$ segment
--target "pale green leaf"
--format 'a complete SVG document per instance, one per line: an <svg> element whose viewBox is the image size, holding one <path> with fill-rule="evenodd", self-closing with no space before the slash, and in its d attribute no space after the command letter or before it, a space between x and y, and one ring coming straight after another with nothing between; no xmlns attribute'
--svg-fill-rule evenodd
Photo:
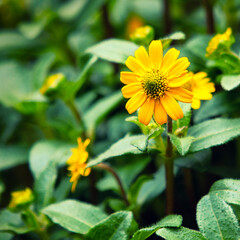
<svg viewBox="0 0 240 240"><path fill-rule="evenodd" d="M157 231L156 234L161 237L167 240L207 240L200 232L183 227L179 227L181 228L162 228Z"/></svg>
<svg viewBox="0 0 240 240"><path fill-rule="evenodd" d="M95 225L107 217L107 215L101 211L98 207L85 203L74 200L66 200L59 203L49 205L40 212L45 213L53 222L58 224L64 228L72 232L83 234L85 234Z"/></svg>
<svg viewBox="0 0 240 240"><path fill-rule="evenodd" d="M240 205L240 180L230 179L223 179L218 181L213 184L210 190L210 193L215 194L222 199L228 203L233 204Z"/></svg>
<svg viewBox="0 0 240 240"><path fill-rule="evenodd" d="M132 153L133 154L140 154L143 152L139 150L139 149L132 145L132 142L136 140L141 139L145 141L145 135L137 135L133 136L127 136L115 143L108 149L97 157L93 159L88 163L88 167L91 167L96 165L108 159L126 154Z"/></svg>
<svg viewBox="0 0 240 240"><path fill-rule="evenodd" d="M27 163L28 159L29 150L27 147L23 147L15 145L0 145L0 170L3 170L11 168L19 165L25 163Z"/></svg>
<svg viewBox="0 0 240 240"><path fill-rule="evenodd" d="M234 240L238 239L240 232L239 224L233 212L232 208L221 199L214 194L210 193L202 198L199 202L197 206L197 222L200 230L204 235L207 239L216 240L224 240L222 239Z"/></svg>
<svg viewBox="0 0 240 240"><path fill-rule="evenodd" d="M94 226L94 227L90 229L86 236L86 239L91 240L97 240L95 239L102 240L127 240L128 238L129 233L133 220L133 216L132 212L122 211L113 214L99 223Z"/></svg>
<svg viewBox="0 0 240 240"><path fill-rule="evenodd" d="M91 47L86 50L86 53L90 53L102 59L113 62L117 63L121 63L124 64L128 57L129 56L134 56L135 51L137 50L139 46L129 41L124 40L112 39L108 39L110 40L105 40Z"/></svg>
<svg viewBox="0 0 240 240"><path fill-rule="evenodd" d="M181 156L184 156L189 150L191 144L194 139L194 138L190 136L182 137L178 137L172 134L171 133L170 138L172 143L177 149Z"/></svg>
<svg viewBox="0 0 240 240"><path fill-rule="evenodd" d="M182 217L179 215L168 215L168 216L164 218L154 225L150 227L141 229L134 233L133 238L132 236L131 240L144 240L146 239L157 231L158 229L166 227L173 227L178 228L181 226L182 222Z"/></svg>
<svg viewBox="0 0 240 240"><path fill-rule="evenodd" d="M240 75L223 75L221 79L221 85L224 89L228 91L232 90L237 87L239 86L240 82Z"/></svg>
<svg viewBox="0 0 240 240"><path fill-rule="evenodd" d="M185 38L185 34L182 32L175 32L177 33L173 33L165 37L160 39L161 40L163 45L163 49L164 49L168 48L173 40L184 40Z"/></svg>
<svg viewBox="0 0 240 240"><path fill-rule="evenodd" d="M194 139L191 145L190 150L192 152L198 151L204 149L214 146L220 145L223 144L240 135L240 119L236 118L237 119L230 119L218 118L220 119L209 120L189 128L188 135L194 137Z"/></svg>

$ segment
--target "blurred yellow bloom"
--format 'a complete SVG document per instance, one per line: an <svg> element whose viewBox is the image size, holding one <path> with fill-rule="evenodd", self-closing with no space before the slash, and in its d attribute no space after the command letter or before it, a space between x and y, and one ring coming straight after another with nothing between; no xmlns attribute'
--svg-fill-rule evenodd
<svg viewBox="0 0 240 240"><path fill-rule="evenodd" d="M190 103L192 102L192 92L182 88L182 85L189 81L188 71L186 70L190 63L189 63L188 58L184 57L178 59L180 52L174 48L170 49L163 58L163 52L161 40L155 40L150 43L149 48L149 55L143 45L135 51L135 57L129 56L126 62L126 66L133 72L121 72L121 81L127 85L122 88L123 97L131 99L127 101L126 108L130 115L131 114L140 108L138 118L141 123L148 125L153 115L158 124L163 124L167 122L167 113L172 119L176 120L183 117L183 112L176 100L183 102Z"/></svg>
<svg viewBox="0 0 240 240"><path fill-rule="evenodd" d="M138 17L140 16L135 15L131 17L128 22L127 27L127 36L129 36L138 28L144 25L142 18Z"/></svg>
<svg viewBox="0 0 240 240"><path fill-rule="evenodd" d="M91 170L90 168L86 168L87 165L86 162L88 158L88 152L86 151L86 147L89 145L90 141L91 140L87 139L83 143L81 138L78 138L78 147L76 148L71 149L72 151L72 153L71 157L67 160L67 164L69 165L68 169L71 173L70 172L71 176L70 182L72 182L73 183L72 188L73 193L75 191L78 180L81 175L83 176L87 176L90 174Z"/></svg>
<svg viewBox="0 0 240 240"><path fill-rule="evenodd" d="M191 77L191 78L192 79L183 86L186 90L187 89L193 93L193 97L192 106L193 109L199 109L201 104L200 100L210 100L212 97L212 92L215 92L215 88L214 83L210 82L210 78L207 78L207 74L204 72L200 72L195 74L191 72L190 71L188 75Z"/></svg>
<svg viewBox="0 0 240 240"><path fill-rule="evenodd" d="M218 34L211 39L208 44L208 46L206 50L206 56L208 57L213 53L215 52L213 51L216 51L220 43L225 43L229 41L230 41L230 39L232 32L231 28L227 28L226 32L222 34Z"/></svg>
<svg viewBox="0 0 240 240"><path fill-rule="evenodd" d="M154 29L150 26L143 26L138 28L131 34L130 35L130 39L136 43L140 45L145 43L148 44L153 40L154 36Z"/></svg>
<svg viewBox="0 0 240 240"><path fill-rule="evenodd" d="M24 205L26 205L32 202L34 198L33 194L30 188L26 188L25 190L17 191L11 193L11 200L9 204L9 208L12 209L14 209L20 207Z"/></svg>
<svg viewBox="0 0 240 240"><path fill-rule="evenodd" d="M57 89L60 84L65 78L64 74L60 73L56 74L49 76L46 80L44 84L40 90L41 94L46 94L51 91Z"/></svg>

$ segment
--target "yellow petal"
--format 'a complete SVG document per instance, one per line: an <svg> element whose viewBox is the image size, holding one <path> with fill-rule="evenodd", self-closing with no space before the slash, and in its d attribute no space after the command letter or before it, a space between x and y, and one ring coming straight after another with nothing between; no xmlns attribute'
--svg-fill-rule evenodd
<svg viewBox="0 0 240 240"><path fill-rule="evenodd" d="M172 64L168 71L168 73L171 77L171 75L175 75L177 76L183 72L183 71L187 69L187 68L190 64L190 62L189 62L187 57L183 57L179 59Z"/></svg>
<svg viewBox="0 0 240 240"><path fill-rule="evenodd" d="M194 78L198 79L202 79L206 77L207 75L207 73L203 72L199 72L195 74L194 73Z"/></svg>
<svg viewBox="0 0 240 240"><path fill-rule="evenodd" d="M198 99L193 99L192 105L191 105L193 109L199 109L201 104L200 100Z"/></svg>
<svg viewBox="0 0 240 240"><path fill-rule="evenodd" d="M126 61L126 66L132 71L138 73L144 72L145 70L145 68L140 61L135 58L131 56L130 55Z"/></svg>
<svg viewBox="0 0 240 240"><path fill-rule="evenodd" d="M135 83L132 83L125 86L121 89L122 93L125 98L131 98L131 97L142 89L141 87L141 83L139 82Z"/></svg>
<svg viewBox="0 0 240 240"><path fill-rule="evenodd" d="M202 100L208 100L212 99L212 94L208 92L204 91L194 91L194 98Z"/></svg>
<svg viewBox="0 0 240 240"><path fill-rule="evenodd" d="M160 101L159 100L155 102L154 115L154 117L158 124L162 125L163 124L167 122L167 114Z"/></svg>
<svg viewBox="0 0 240 240"><path fill-rule="evenodd" d="M156 69L160 69L162 63L163 53L162 44L160 40L155 40L151 42L149 46L149 56L152 64Z"/></svg>
<svg viewBox="0 0 240 240"><path fill-rule="evenodd" d="M193 94L189 91L180 87L176 88L172 88L169 90L168 91L172 97L182 102L186 103L190 103L192 102Z"/></svg>
<svg viewBox="0 0 240 240"><path fill-rule="evenodd" d="M165 73L168 68L176 61L180 53L181 52L174 48L170 48L172 49L168 50L168 52L164 55L162 65L162 71Z"/></svg>
<svg viewBox="0 0 240 240"><path fill-rule="evenodd" d="M175 120L179 119L183 117L183 113L181 108L174 98L167 94L167 91L164 96L165 97L161 97L160 99L163 106L168 115L174 120Z"/></svg>
<svg viewBox="0 0 240 240"><path fill-rule="evenodd" d="M148 54L146 50L142 45L140 48L135 51L135 55L136 59L140 61L146 68L149 68L150 66L150 60Z"/></svg>
<svg viewBox="0 0 240 240"><path fill-rule="evenodd" d="M174 78L169 81L168 86L169 87L179 87L183 85L189 81L189 79L190 81L192 77L187 75L185 75L185 76L177 78Z"/></svg>
<svg viewBox="0 0 240 240"><path fill-rule="evenodd" d="M84 145L85 150L86 148L89 144L90 143L90 139L88 137L84 142L83 147Z"/></svg>
<svg viewBox="0 0 240 240"><path fill-rule="evenodd" d="M145 93L143 92L139 92L137 93L130 99L128 101L125 106L129 114L131 114L136 111L139 107L141 107L144 102L145 102L147 97Z"/></svg>
<svg viewBox="0 0 240 240"><path fill-rule="evenodd" d="M91 168L85 168L85 170L83 174L83 176L88 176L90 174L91 170Z"/></svg>
<svg viewBox="0 0 240 240"><path fill-rule="evenodd" d="M120 79L122 83L127 84L138 82L140 79L140 75L136 73L130 72L124 72L124 71L120 73Z"/></svg>
<svg viewBox="0 0 240 240"><path fill-rule="evenodd" d="M154 99L147 99L143 105L141 106L139 111L138 118L140 122L146 125L148 125L151 120L153 113L154 109L155 101Z"/></svg>

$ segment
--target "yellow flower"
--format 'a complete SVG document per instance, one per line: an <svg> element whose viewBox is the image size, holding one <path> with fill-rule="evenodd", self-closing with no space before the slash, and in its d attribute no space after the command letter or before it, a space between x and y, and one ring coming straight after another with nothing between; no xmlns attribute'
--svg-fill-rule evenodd
<svg viewBox="0 0 240 240"><path fill-rule="evenodd" d="M46 80L44 84L40 90L41 94L47 94L51 91L52 91L56 90L59 86L61 82L63 82L65 78L64 74L60 73L59 73L57 74L56 74L49 76Z"/></svg>
<svg viewBox="0 0 240 240"><path fill-rule="evenodd" d="M138 17L140 16L134 15L129 19L127 26L127 36L129 36L138 28L144 25L142 18Z"/></svg>
<svg viewBox="0 0 240 240"><path fill-rule="evenodd" d="M226 32L222 34L218 34L211 39L208 44L208 46L206 50L207 54L206 52L206 57L208 57L216 51L219 46L220 43L227 43L229 42L228 46L230 43L230 39L232 32L231 28L227 28Z"/></svg>
<svg viewBox="0 0 240 240"><path fill-rule="evenodd" d="M143 45L148 44L153 40L154 36L154 29L150 26L143 26L138 28L131 34L130 35L130 39L135 42L135 43L140 45L143 44Z"/></svg>
<svg viewBox="0 0 240 240"><path fill-rule="evenodd" d="M32 202L34 198L33 194L30 188L26 188L25 190L17 191L11 193L11 200L9 204L9 208L15 210L13 209L17 209L19 207L25 206Z"/></svg>
<svg viewBox="0 0 240 240"><path fill-rule="evenodd" d="M150 43L149 48L149 55L144 47L142 46L135 51L135 57L129 56L126 62L126 66L133 72L121 72L121 81L127 85L122 88L122 93L125 98L130 98L125 106L130 115L139 108L140 108L138 116L140 122L146 125L148 125L153 115L158 124L162 124L167 122L167 113L172 119L176 120L183 117L183 112L176 100L183 102L190 103L192 102L192 93L189 91L180 87L191 79L187 74L189 72L186 70L190 63L189 63L188 58L184 57L177 59L180 53L181 52L174 48L170 49L163 57L163 52L161 40L155 40Z"/></svg>
<svg viewBox="0 0 240 240"><path fill-rule="evenodd" d="M88 156L88 152L86 151L86 147L89 145L90 141L91 140L87 139L83 143L81 138L78 138L78 147L76 148L70 149L72 150L72 154L70 158L67 160L67 164L69 165L68 169L71 173L70 172L71 176L70 182L73 182L72 189L73 193L74 192L79 178L82 174L82 176L87 176L90 174L91 170L90 168L86 168L87 164L86 163Z"/></svg>
<svg viewBox="0 0 240 240"><path fill-rule="evenodd" d="M193 109L199 109L201 104L200 100L210 100L212 97L212 92L215 92L215 88L214 83L210 82L210 78L207 78L207 74L204 72L200 72L195 74L191 72L190 71L188 75L191 77L191 78L192 79L183 86L186 90L187 89L193 93L193 97L192 106Z"/></svg>

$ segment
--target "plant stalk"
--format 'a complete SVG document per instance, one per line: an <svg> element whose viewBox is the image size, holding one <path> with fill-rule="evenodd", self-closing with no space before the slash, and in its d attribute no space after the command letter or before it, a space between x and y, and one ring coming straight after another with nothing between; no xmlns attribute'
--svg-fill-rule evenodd
<svg viewBox="0 0 240 240"><path fill-rule="evenodd" d="M96 167L101 168L99 169L103 169L107 171L112 174L116 181L119 186L123 199L126 205L129 206L129 201L128 201L126 193L123 187L122 181L121 180L117 173L113 168L108 165L103 163L99 163Z"/></svg>
<svg viewBox="0 0 240 240"><path fill-rule="evenodd" d="M207 33L210 34L214 34L215 30L214 21L213 4L211 0L202 0L203 2L203 4L205 8L206 15L207 29Z"/></svg>
<svg viewBox="0 0 240 240"><path fill-rule="evenodd" d="M167 215L175 213L174 212L174 181L173 162L173 147L170 138L169 134L167 137L166 160L165 163L165 169L166 189L166 213ZM167 126L167 133L172 133L172 120L168 115Z"/></svg>

